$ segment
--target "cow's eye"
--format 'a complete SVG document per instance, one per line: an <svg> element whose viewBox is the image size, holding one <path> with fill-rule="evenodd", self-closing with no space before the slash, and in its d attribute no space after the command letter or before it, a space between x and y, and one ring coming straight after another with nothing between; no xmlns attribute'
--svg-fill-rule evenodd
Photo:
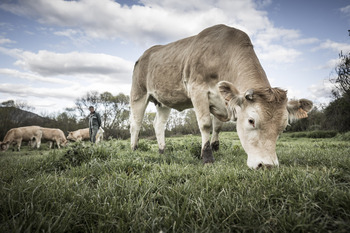
<svg viewBox="0 0 350 233"><path fill-rule="evenodd" d="M255 127L255 123L254 119L248 119L249 124L253 126L254 127Z"/></svg>

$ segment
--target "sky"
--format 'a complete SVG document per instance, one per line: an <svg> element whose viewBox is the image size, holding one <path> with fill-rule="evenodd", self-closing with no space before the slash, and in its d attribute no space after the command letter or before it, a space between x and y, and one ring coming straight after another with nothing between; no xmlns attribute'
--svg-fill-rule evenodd
<svg viewBox="0 0 350 233"><path fill-rule="evenodd" d="M72 108L76 99L80 98L90 91L109 92L115 95L122 93L130 95L133 65L147 48L157 44L166 44L198 33L208 27L218 24L223 24L243 30L250 36L257 55L273 87L279 87L288 90L288 98L308 98L318 105L323 105L332 100L331 91L334 86L329 80L335 75L334 69L338 61L339 52L350 53L350 1L346 0L190 0L183 1L175 0L79 0L0 0L0 103L9 100L24 102L35 108L34 112L43 115L63 112L67 108Z"/></svg>

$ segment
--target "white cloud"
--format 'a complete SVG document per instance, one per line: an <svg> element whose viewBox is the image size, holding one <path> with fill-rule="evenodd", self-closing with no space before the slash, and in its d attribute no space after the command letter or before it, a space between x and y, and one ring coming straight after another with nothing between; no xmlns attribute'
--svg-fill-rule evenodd
<svg viewBox="0 0 350 233"><path fill-rule="evenodd" d="M18 78L28 80L34 82L40 82L56 84L69 85L73 85L77 83L67 80L65 80L61 78L56 78L44 77L37 75L29 73L21 72L17 70L11 69L1 69L0 67L0 74L11 77L16 78Z"/></svg>
<svg viewBox="0 0 350 233"><path fill-rule="evenodd" d="M79 30L70 29L66 29L66 30L54 32L54 35L67 37L68 38L73 42L75 46L79 47L84 46L89 46L91 40L87 37L83 31Z"/></svg>
<svg viewBox="0 0 350 233"><path fill-rule="evenodd" d="M314 48L313 51L316 51L322 49L330 49L336 52L344 51L343 52L343 53L347 53L350 52L350 44L342 43L335 42L331 40L326 40L326 41L321 43L318 47Z"/></svg>
<svg viewBox="0 0 350 233"><path fill-rule="evenodd" d="M332 97L332 91L335 87L333 83L332 83L328 80L324 80L316 84L310 86L308 89L310 91L309 94L312 97L310 98L316 101L316 104L320 104L329 103Z"/></svg>
<svg viewBox="0 0 350 233"><path fill-rule="evenodd" d="M304 43L314 43L316 38L302 39L299 31L274 27L268 18L266 12L257 9L272 4L270 0L255 1L251 0L234 1L228 0L198 0L186 1L164 0L140 0L141 5L123 6L114 1L108 0L55 1L35 0L19 0L19 4L0 4L1 8L16 14L34 18L43 24L54 25L69 28L54 34L68 37L77 43L87 41L86 37L107 39L118 38L136 43L145 47L156 44L169 42L196 34L206 27L221 23L236 27L243 30L253 37L253 42L263 57L270 61L277 62L293 62L301 53L294 48L289 48L292 44L296 45ZM278 51L270 51L271 47ZM291 54L287 59L286 54Z"/></svg>
<svg viewBox="0 0 350 233"><path fill-rule="evenodd" d="M304 38L302 39L298 39L290 41L291 44L294 45L305 45L314 44L320 41L318 40L320 39L314 38Z"/></svg>
<svg viewBox="0 0 350 233"><path fill-rule="evenodd" d="M224 0L209 0L203 1L195 0L191 1L155 0L145 0L140 2L144 5L122 6L116 2L108 0L55 1L37 0L19 0L19 4L1 4L0 7L15 14L34 18L43 24L74 28L81 28L89 36L93 38L121 38L127 40L131 40L139 44L148 45L161 42L167 42L197 33L204 28L219 23L225 23L234 26L240 25L249 32L254 32L259 29L265 28L270 25L266 12L256 10L257 5L251 0L236 1ZM269 3L264 1L258 4Z"/></svg>
<svg viewBox="0 0 350 233"><path fill-rule="evenodd" d="M340 60L338 59L332 59L330 60L325 64L315 67L316 70L320 70L324 69L327 70L331 70L333 69L339 64Z"/></svg>
<svg viewBox="0 0 350 233"><path fill-rule="evenodd" d="M339 10L342 12L342 13L350 15L350 5L348 5L344 7Z"/></svg>
<svg viewBox="0 0 350 233"><path fill-rule="evenodd" d="M0 37L0 44L5 44L14 43L16 42L7 38L4 38Z"/></svg>
<svg viewBox="0 0 350 233"><path fill-rule="evenodd" d="M291 48L286 48L282 46L278 45L272 45L266 44L258 48L257 46L257 50L258 56L262 61L265 61L271 63L291 63L295 61L301 54L299 51Z"/></svg>
<svg viewBox="0 0 350 233"><path fill-rule="evenodd" d="M78 97L76 91L73 89L77 89L77 87L59 88L55 89L49 88L37 88L22 84L18 84L2 83L4 84L0 84L0 92L18 96L23 97L29 96L42 97L46 97L65 98L70 99Z"/></svg>
<svg viewBox="0 0 350 233"><path fill-rule="evenodd" d="M66 54L42 50L37 53L15 49L7 49L0 46L0 52L16 58L18 59L15 64L29 71L45 76L70 75L84 75L88 74L93 75L108 75L129 74L132 72L134 63L118 57L100 53L84 53L76 52L64 53Z"/></svg>
<svg viewBox="0 0 350 233"><path fill-rule="evenodd" d="M33 72L43 75L51 76L58 75L92 74L107 74L129 73L132 71L133 63L125 60L121 58L105 54L82 53L78 52L72 52L64 54L42 50L37 53L27 52L22 53L19 59L15 64L30 70Z"/></svg>

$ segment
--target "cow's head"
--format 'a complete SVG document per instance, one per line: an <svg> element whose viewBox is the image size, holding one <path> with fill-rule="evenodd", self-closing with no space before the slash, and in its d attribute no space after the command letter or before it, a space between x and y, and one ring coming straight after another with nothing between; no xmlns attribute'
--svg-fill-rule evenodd
<svg viewBox="0 0 350 233"><path fill-rule="evenodd" d="M0 142L0 151L5 151L9 148L10 144L9 142Z"/></svg>
<svg viewBox="0 0 350 233"><path fill-rule="evenodd" d="M226 102L228 109L237 122L236 126L238 135L242 145L248 156L247 164L250 168L254 168L278 166L278 159L276 153L276 142L279 136L287 126L289 120L303 118L307 117L307 113L312 109L313 103L305 99L287 101L286 91L278 88L269 88L251 89L242 94L229 82L223 81L218 83L219 90Z"/></svg>
<svg viewBox="0 0 350 233"><path fill-rule="evenodd" d="M68 131L68 134L67 139L70 140L76 141L76 136L74 135L74 131L72 132Z"/></svg>

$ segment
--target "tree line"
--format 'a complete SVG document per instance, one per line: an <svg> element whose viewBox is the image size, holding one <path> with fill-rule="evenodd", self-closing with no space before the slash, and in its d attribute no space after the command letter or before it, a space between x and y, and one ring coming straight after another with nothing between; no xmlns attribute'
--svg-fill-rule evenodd
<svg viewBox="0 0 350 233"><path fill-rule="evenodd" d="M102 125L105 131L105 139L112 138L116 138L125 139L130 137L128 120L130 112L129 105L130 97L122 93L115 95L108 92L100 93L96 91L90 91L80 98L76 99L74 108L66 108L63 112L53 115L41 116L31 113L34 108L25 103L12 100L6 101L1 103L0 112L0 141L9 129L29 125L38 125L50 128L58 128L65 132L88 127L88 122L87 116L89 106L94 106L96 111L100 113L102 120ZM350 131L350 54L339 53L340 63L335 67L336 77L330 80L334 83L334 88L332 92L333 100L326 106L322 108L315 108L309 113L309 117L290 124L287 128L286 131L323 130L334 130L340 132ZM166 128L166 136L190 134L200 134L194 110L190 109L180 112L172 109ZM141 131L141 137L154 137L153 121L156 113L152 112L146 112L144 118ZM223 131L231 131L235 130L235 125L231 122L224 124Z"/></svg>

